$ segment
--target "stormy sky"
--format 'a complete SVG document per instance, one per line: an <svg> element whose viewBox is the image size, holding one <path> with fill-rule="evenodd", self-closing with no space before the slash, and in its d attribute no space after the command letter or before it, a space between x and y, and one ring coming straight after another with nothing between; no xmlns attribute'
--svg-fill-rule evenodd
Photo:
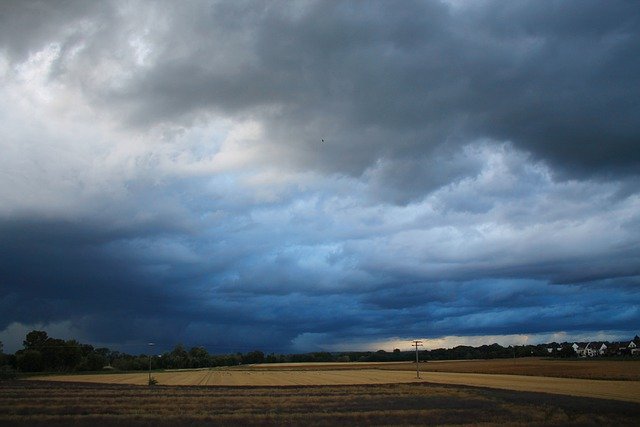
<svg viewBox="0 0 640 427"><path fill-rule="evenodd" d="M254 350L285 352L409 348L409 339L424 338L427 348L460 344L516 343L633 337L640 329L640 5L633 1L224 1L4 1L0 2L0 334L6 351L18 350L27 331L42 328L52 335L137 352L152 340L163 351L178 343L206 346L213 353Z"/></svg>

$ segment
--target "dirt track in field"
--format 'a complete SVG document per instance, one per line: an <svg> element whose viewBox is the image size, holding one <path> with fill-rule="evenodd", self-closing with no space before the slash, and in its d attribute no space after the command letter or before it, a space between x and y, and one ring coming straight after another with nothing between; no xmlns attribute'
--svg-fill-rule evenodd
<svg viewBox="0 0 640 427"><path fill-rule="evenodd" d="M279 370L233 369L219 369L188 371L158 372L152 373L160 385L221 386L294 386L382 384L424 382L473 386L522 391L539 392L608 399L640 403L640 381L621 381L542 377L514 375L438 372L423 372L420 379L416 379L415 372L377 369L303 370L293 370L284 368ZM77 375L39 377L34 380L100 383L146 385L148 380L148 374L140 373L125 374Z"/></svg>

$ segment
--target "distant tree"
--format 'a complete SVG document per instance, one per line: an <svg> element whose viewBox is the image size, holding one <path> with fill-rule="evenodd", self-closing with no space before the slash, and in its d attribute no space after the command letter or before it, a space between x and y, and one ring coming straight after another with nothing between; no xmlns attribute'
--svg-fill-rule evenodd
<svg viewBox="0 0 640 427"><path fill-rule="evenodd" d="M265 357L265 363L278 363L282 361L283 360L283 356L282 355L278 355L274 353L271 353Z"/></svg>
<svg viewBox="0 0 640 427"><path fill-rule="evenodd" d="M245 364L255 364L264 363L264 353L261 351L256 350L251 352L250 352L242 356L242 363Z"/></svg>
<svg viewBox="0 0 640 427"><path fill-rule="evenodd" d="M332 362L334 359L332 354L328 352L315 352L311 354L313 363L314 362Z"/></svg>
<svg viewBox="0 0 640 427"><path fill-rule="evenodd" d="M402 352L401 351L401 350L397 348L396 347L393 351L393 353L397 354Z"/></svg>
<svg viewBox="0 0 640 427"><path fill-rule="evenodd" d="M119 352L115 351L113 351L105 347L95 348L94 352L104 357L106 361L105 366L110 366L112 362L112 361Z"/></svg>
<svg viewBox="0 0 640 427"><path fill-rule="evenodd" d="M15 379L17 374L16 373L16 372L11 366L7 364L2 364L4 365L0 365L0 381L4 380L8 380Z"/></svg>
<svg viewBox="0 0 640 427"><path fill-rule="evenodd" d="M125 371L132 370L148 370L148 355L140 354L142 355L136 356L130 355L122 353L118 353L117 357L114 357L110 365L116 369Z"/></svg>
<svg viewBox="0 0 640 427"><path fill-rule="evenodd" d="M78 347L80 348L81 353L83 357L86 357L94 351L94 347L91 345L86 344L82 344L78 343Z"/></svg>
<svg viewBox="0 0 640 427"><path fill-rule="evenodd" d="M25 349L32 349L39 350L45 344L49 337L45 331L39 331L33 330L27 334L25 339L23 343Z"/></svg>
<svg viewBox="0 0 640 427"><path fill-rule="evenodd" d="M110 349L103 347L98 348L94 349L94 352L103 356L108 359L111 355L113 352L109 350Z"/></svg>
<svg viewBox="0 0 640 427"><path fill-rule="evenodd" d="M177 344L174 348L167 356L167 361L168 367L176 369L183 369L189 367L189 355L182 344Z"/></svg>
<svg viewBox="0 0 640 427"><path fill-rule="evenodd" d="M87 356L86 361L87 366L88 370L101 370L107 363L106 357L96 352L92 352Z"/></svg>
<svg viewBox="0 0 640 427"><path fill-rule="evenodd" d="M16 354L8 354L10 355L5 355L5 363L13 369L17 369L17 359Z"/></svg>
<svg viewBox="0 0 640 427"><path fill-rule="evenodd" d="M19 370L25 372L41 372L44 368L43 357L39 350L28 349L26 350L22 350L16 353L16 363Z"/></svg>
<svg viewBox="0 0 640 427"><path fill-rule="evenodd" d="M574 350L571 346L563 346L560 350L555 353L554 353L557 357L566 358L575 357L576 355L575 351Z"/></svg>
<svg viewBox="0 0 640 427"><path fill-rule="evenodd" d="M63 339L47 338L43 344L37 344L36 348L41 352L43 360L43 367L45 371L58 371L69 370L65 368L66 344Z"/></svg>
<svg viewBox="0 0 640 427"><path fill-rule="evenodd" d="M193 368L199 368L206 367L210 365L210 356L206 349L202 347L194 347L190 349L188 354L190 367Z"/></svg>
<svg viewBox="0 0 640 427"><path fill-rule="evenodd" d="M211 357L211 366L233 366L241 364L241 355L235 354L229 355L217 355Z"/></svg>
<svg viewBox="0 0 640 427"><path fill-rule="evenodd" d="M81 362L83 358L83 347L78 341L74 340L67 340L59 349L60 357L61 361L61 365L57 368L60 370L75 370ZM89 346L91 350L94 348Z"/></svg>
<svg viewBox="0 0 640 427"><path fill-rule="evenodd" d="M0 343L0 367L4 366L9 364L9 356L4 354L3 349L3 344L1 340Z"/></svg>

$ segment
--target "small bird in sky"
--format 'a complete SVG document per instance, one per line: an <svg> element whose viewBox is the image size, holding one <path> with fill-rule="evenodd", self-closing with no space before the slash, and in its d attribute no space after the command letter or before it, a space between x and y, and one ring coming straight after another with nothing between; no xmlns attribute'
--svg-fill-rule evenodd
<svg viewBox="0 0 640 427"><path fill-rule="evenodd" d="M321 140L324 144L325 140L324 139Z"/></svg>

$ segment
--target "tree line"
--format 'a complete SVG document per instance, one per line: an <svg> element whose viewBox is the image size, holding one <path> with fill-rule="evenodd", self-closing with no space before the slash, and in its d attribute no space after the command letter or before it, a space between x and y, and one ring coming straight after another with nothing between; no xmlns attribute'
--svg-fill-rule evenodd
<svg viewBox="0 0 640 427"><path fill-rule="evenodd" d="M178 343L170 352L152 356L145 354L134 355L81 343L76 340L65 340L51 337L44 331L33 330L27 334L23 342L23 348L12 354L4 354L0 343L0 365L2 372L64 372L95 371L107 369L123 371L143 370L200 368L262 363L333 362L395 362L415 360L415 352L395 349L391 352L380 350L373 352L316 352L300 354L264 354L260 349L249 352L218 355L209 353L204 347L193 347L189 349ZM483 345L478 347L462 346L447 349L419 350L420 361L440 360L510 358L535 356L542 357L575 357L575 353L568 342L546 344L503 347L499 344ZM550 346L555 350L551 353L547 352Z"/></svg>
<svg viewBox="0 0 640 427"><path fill-rule="evenodd" d="M263 363L266 359L263 353L257 350L244 354L214 355L210 354L202 347L194 347L188 350L181 344L176 345L172 351L159 355L150 356L146 354L133 355L101 347L97 348L91 345L81 343L76 340L64 340L51 337L44 331L32 331L27 334L23 343L23 349L16 351L14 355L3 354L0 341L0 365L6 370L11 369L23 372L58 372L95 371L109 369L124 371L154 369L174 369L197 368L221 366L230 366L242 364Z"/></svg>

